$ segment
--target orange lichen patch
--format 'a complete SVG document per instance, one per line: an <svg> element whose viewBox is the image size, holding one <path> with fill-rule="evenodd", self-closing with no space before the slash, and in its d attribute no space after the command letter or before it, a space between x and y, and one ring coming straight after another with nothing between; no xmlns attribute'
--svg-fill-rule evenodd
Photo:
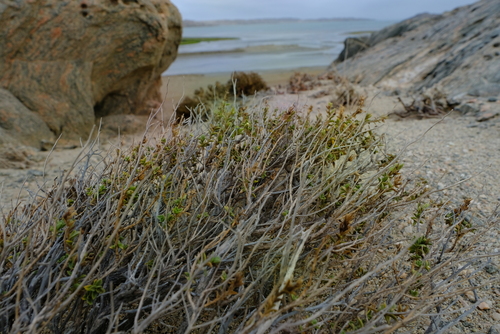
<svg viewBox="0 0 500 334"><path fill-rule="evenodd" d="M59 27L55 27L57 28L52 29L51 36L52 40L53 39L59 38L62 34L62 29Z"/></svg>
<svg viewBox="0 0 500 334"><path fill-rule="evenodd" d="M148 40L143 44L142 48L144 52L153 52L156 48L156 43L150 40Z"/></svg>
<svg viewBox="0 0 500 334"><path fill-rule="evenodd" d="M30 34L32 34L36 31L43 25L51 19L48 17L43 17L35 26L30 32Z"/></svg>
<svg viewBox="0 0 500 334"><path fill-rule="evenodd" d="M34 68L36 72L41 72L43 69L43 64L38 62L37 64L36 62Z"/></svg>
<svg viewBox="0 0 500 334"><path fill-rule="evenodd" d="M59 81L62 88L68 88L68 82L67 80L74 68L73 66L67 66L65 70L61 76Z"/></svg>
<svg viewBox="0 0 500 334"><path fill-rule="evenodd" d="M127 52L127 57L131 57L132 58L136 56L136 52L129 52L128 54Z"/></svg>

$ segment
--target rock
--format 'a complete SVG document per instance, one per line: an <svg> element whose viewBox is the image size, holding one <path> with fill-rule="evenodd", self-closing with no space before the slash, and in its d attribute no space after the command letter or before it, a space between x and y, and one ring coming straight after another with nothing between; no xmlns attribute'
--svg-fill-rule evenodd
<svg viewBox="0 0 500 334"><path fill-rule="evenodd" d="M406 236L412 236L414 232L414 230L413 225L410 224L408 225L407 226L403 228L403 234Z"/></svg>
<svg viewBox="0 0 500 334"><path fill-rule="evenodd" d="M25 169L30 167L33 161L33 158L35 154L31 148L24 146L13 146L9 144L0 148L0 169ZM24 182L25 178L24 177L17 182ZM12 178L9 179L12 181Z"/></svg>
<svg viewBox="0 0 500 334"><path fill-rule="evenodd" d="M493 320L494 320L498 322L500 322L500 313L494 312L493 312L491 316Z"/></svg>
<svg viewBox="0 0 500 334"><path fill-rule="evenodd" d="M344 42L344 48L337 58L336 62L340 63L354 56L360 52L370 47L368 43L370 37L364 36L359 37L351 37L347 38Z"/></svg>
<svg viewBox="0 0 500 334"><path fill-rule="evenodd" d="M475 302L476 300L475 295L473 291L469 291L465 292L465 295L470 302Z"/></svg>
<svg viewBox="0 0 500 334"><path fill-rule="evenodd" d="M41 117L27 108L13 95L9 91L0 88L0 147L7 144L20 145L25 145L40 148L42 140L51 139L55 136L50 130Z"/></svg>
<svg viewBox="0 0 500 334"><path fill-rule="evenodd" d="M481 122L489 120L497 116L499 114L496 112L484 112L477 116L476 121Z"/></svg>
<svg viewBox="0 0 500 334"><path fill-rule="evenodd" d="M500 325L496 324L498 325L494 325L489 329L488 334L500 334Z"/></svg>
<svg viewBox="0 0 500 334"><path fill-rule="evenodd" d="M371 46L375 45L390 38L398 37L402 36L406 33L419 28L422 24L429 23L433 23L440 19L442 16L433 14L423 13L424 14L419 14L413 17L385 28L379 31L375 32L371 35L368 43Z"/></svg>
<svg viewBox="0 0 500 334"><path fill-rule="evenodd" d="M478 309L483 310L487 310L491 309L491 302L482 302L478 305Z"/></svg>
<svg viewBox="0 0 500 334"><path fill-rule="evenodd" d="M53 149L55 144L55 142L54 141L50 141L42 140L41 143L41 148L40 146L41 151L49 151Z"/></svg>
<svg viewBox="0 0 500 334"><path fill-rule="evenodd" d="M492 275L498 273L499 271L498 267L494 266L496 265L489 265L485 266L484 269L487 273Z"/></svg>
<svg viewBox="0 0 500 334"><path fill-rule="evenodd" d="M353 37L346 38L344 42L344 48L334 63L340 63L354 56L364 50L381 42L390 38L402 36L407 32L415 29L424 22L432 21L440 17L438 15L424 14L420 14L416 16L385 28L379 31L373 33L369 36Z"/></svg>
<svg viewBox="0 0 500 334"><path fill-rule="evenodd" d="M479 108L474 105L470 104L463 104L454 109L456 109L461 112L462 115L469 114L476 114L479 112Z"/></svg>
<svg viewBox="0 0 500 334"><path fill-rule="evenodd" d="M0 87L12 93L27 109L33 122L50 129L52 138L63 133L63 140L77 139L88 136L96 117L117 114L138 114L147 112L161 101L159 90L161 83L161 75L175 59L181 36L181 17L175 6L167 0L118 1L98 0L94 1L46 0L8 2L0 8L0 21L5 23L0 28ZM52 140L33 133L29 141ZM19 133L15 138L23 138Z"/></svg>
<svg viewBox="0 0 500 334"><path fill-rule="evenodd" d="M443 87L445 95L452 96L468 94L475 96L487 97L500 95L500 59L495 54L500 44L500 18L497 14L500 10L500 1L483 0L437 16L418 16L386 28L370 37L369 48L341 63L335 62L330 66L341 74L363 85L376 85L384 89L392 90L396 88L416 92L439 85ZM391 32L382 35L382 31Z"/></svg>
<svg viewBox="0 0 500 334"><path fill-rule="evenodd" d="M498 99L495 97L490 97L486 100L491 103L497 102Z"/></svg>

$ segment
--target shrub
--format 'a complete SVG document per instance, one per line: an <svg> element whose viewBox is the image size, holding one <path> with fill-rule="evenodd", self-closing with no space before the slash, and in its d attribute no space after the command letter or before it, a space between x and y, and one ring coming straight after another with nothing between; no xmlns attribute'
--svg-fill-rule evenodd
<svg viewBox="0 0 500 334"><path fill-rule="evenodd" d="M441 117L445 114L453 110L453 109L458 103L454 101L448 101L448 97L442 90L437 87L429 88L422 91L414 97L412 103L408 105L403 102L399 96L398 99L404 108L404 112L396 112L395 114L401 117L415 116L420 117Z"/></svg>
<svg viewBox="0 0 500 334"><path fill-rule="evenodd" d="M243 72L234 72L231 81L230 79L226 85L228 90L234 95L238 97L253 95L257 92L262 91L269 89L269 88L265 82L259 74L254 72L247 73ZM234 90L236 94L233 93L233 82L234 84Z"/></svg>
<svg viewBox="0 0 500 334"><path fill-rule="evenodd" d="M312 95L313 98L319 98L325 96L332 95L333 97L329 102L336 108L341 106L348 107L356 107L359 103L363 103L364 97L347 78L339 75L334 71L328 71L317 76L313 76L305 73L294 73L294 75L290 77L287 87L287 92L294 94L304 91L312 90L325 84L334 84L336 87L320 91Z"/></svg>
<svg viewBox="0 0 500 334"><path fill-rule="evenodd" d="M178 120L183 119L188 119L191 115L191 111L202 115L206 115L206 112L200 112L200 108L213 107L214 103L218 101L223 101L229 97L232 96L240 98L244 96L248 96L264 90L268 90L268 86L259 74L252 72L248 73L242 72L234 72L231 79L224 85L217 81L214 85L208 85L206 89L202 88L195 90L193 97L186 97L179 105L176 110L176 115Z"/></svg>
<svg viewBox="0 0 500 334"><path fill-rule="evenodd" d="M290 77L288 82L287 89L290 93L295 94L301 91L307 91L312 89L321 84L317 77L312 77L314 76L304 73L296 72Z"/></svg>
<svg viewBox="0 0 500 334"><path fill-rule="evenodd" d="M0 225L0 332L88 333L141 332L212 333L264 333L297 332L370 333L395 330L412 324L424 314L433 313L452 324L460 318L453 313L454 300L462 291L460 285L476 274L463 271L478 260L470 253L474 241L471 227L463 222L467 206L449 212L444 205L424 204L426 191L423 185L409 186L400 173L402 166L395 156L386 153L373 127L380 121L359 110L352 114L329 108L324 116L314 120L292 108L283 112L268 109L244 110L222 104L209 117L208 121L189 128L170 127L162 137L143 140L138 146L117 150L116 156L95 167L86 162L96 153L91 143L75 177L65 176L47 195L9 213ZM403 219L413 221L417 231L414 237L404 238L397 227ZM442 321L432 321L431 326L444 327Z"/></svg>

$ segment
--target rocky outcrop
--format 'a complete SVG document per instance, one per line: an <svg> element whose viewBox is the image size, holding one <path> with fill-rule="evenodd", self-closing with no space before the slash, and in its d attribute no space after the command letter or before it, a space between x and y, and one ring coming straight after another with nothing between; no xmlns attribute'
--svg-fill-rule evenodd
<svg viewBox="0 0 500 334"><path fill-rule="evenodd" d="M87 136L95 122L96 117L118 114L141 114L160 104L161 98L159 91L161 75L175 59L181 38L181 17L175 6L167 0L33 0L19 0L0 3L0 76L1 100L7 95L9 101L0 105L0 135L7 132L9 137L34 146L48 135L46 130L50 128L50 136L54 137L63 134L62 138L68 140ZM30 122L12 121L11 116L19 114Z"/></svg>
<svg viewBox="0 0 500 334"><path fill-rule="evenodd" d="M483 0L471 5L459 8L441 15L420 15L384 29L371 35L367 42L368 47L358 50L356 54L346 60L339 58L330 66L350 79L363 85L374 85L388 89L405 89L415 92L420 92L430 88L438 87L451 97L460 98L468 95L485 97L500 95L500 1Z"/></svg>
<svg viewBox="0 0 500 334"><path fill-rule="evenodd" d="M344 44L344 48L339 55L335 62L337 64L342 62L348 59L365 50L370 47L369 42L370 37L366 36L361 36L359 37L350 37L345 39Z"/></svg>
<svg viewBox="0 0 500 334"><path fill-rule="evenodd" d="M7 144L40 147L41 141L51 140L54 135L49 128L38 114L32 112L25 106L14 96L8 91L0 88L0 146Z"/></svg>
<svg viewBox="0 0 500 334"><path fill-rule="evenodd" d="M424 13L385 28L379 31L373 33L369 36L351 37L347 38L344 42L344 48L339 55L334 64L338 64L375 45L387 39L401 36L406 33L415 29L425 23L432 22L440 18L441 16Z"/></svg>

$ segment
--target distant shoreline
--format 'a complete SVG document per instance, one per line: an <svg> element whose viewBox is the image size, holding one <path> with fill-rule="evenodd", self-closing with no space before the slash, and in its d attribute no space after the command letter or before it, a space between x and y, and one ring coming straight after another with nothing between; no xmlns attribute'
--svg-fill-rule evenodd
<svg viewBox="0 0 500 334"><path fill-rule="evenodd" d="M208 51L192 52L179 52L177 57L201 56L223 54L243 53L254 54L272 54L292 52L316 51L320 51L326 48L313 48L303 47L295 44L287 45L279 45L271 44L269 45L262 45L250 46L242 48L237 48L225 50Z"/></svg>
<svg viewBox="0 0 500 334"><path fill-rule="evenodd" d="M373 21L373 19L359 18L331 18L309 19L285 18L278 18L274 19L259 19L237 20L209 20L205 21L187 20L183 20L183 27L204 27L208 26L231 25L266 24L270 24L292 22L296 23L299 22L320 22L343 21Z"/></svg>

